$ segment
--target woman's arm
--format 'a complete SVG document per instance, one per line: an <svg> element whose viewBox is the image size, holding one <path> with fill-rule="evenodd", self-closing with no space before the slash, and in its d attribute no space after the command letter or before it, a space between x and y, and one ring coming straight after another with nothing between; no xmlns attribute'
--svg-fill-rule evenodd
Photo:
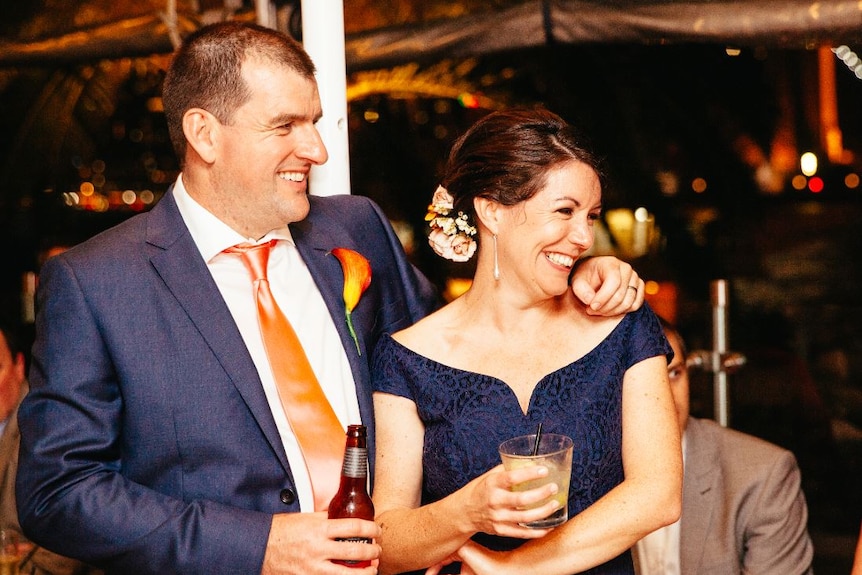
<svg viewBox="0 0 862 575"><path fill-rule="evenodd" d="M495 553L475 545L466 545L457 554L478 575L566 575L599 565L621 554L648 533L677 520L681 511L682 483L682 460L679 429L667 378L666 360L662 355L639 362L626 372L623 390L623 441L622 450L625 478L623 482L582 512L541 540L529 542L516 550L506 553Z"/></svg>
<svg viewBox="0 0 862 575"><path fill-rule="evenodd" d="M534 490L516 493L510 491L511 485L548 474L546 468L534 467L505 473L501 465L475 479L459 490L439 501L420 507L422 484L422 460L424 428L413 402L405 398L383 393L374 393L377 449L373 498L378 522L382 530L380 542L383 548L379 569L380 574L395 573L428 567L446 559L479 531L521 538L532 538L544 536L549 531L522 528L516 523L544 518L556 509L554 502L536 509L521 512L516 509L544 499L556 491L556 486L550 485Z"/></svg>

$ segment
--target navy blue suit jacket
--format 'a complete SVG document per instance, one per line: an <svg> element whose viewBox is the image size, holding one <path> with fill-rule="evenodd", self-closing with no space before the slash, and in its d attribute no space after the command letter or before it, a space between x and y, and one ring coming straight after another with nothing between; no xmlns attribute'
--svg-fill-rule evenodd
<svg viewBox="0 0 862 575"><path fill-rule="evenodd" d="M290 468L255 367L227 307L178 210L170 192L150 212L135 217L48 261L41 272L38 300L37 334L30 377L31 390L19 410L22 440L17 488L19 515L25 534L46 548L102 566L114 573L250 574L260 572L272 514L300 511ZM309 218L290 226L292 235L333 316L353 371L362 419L374 433L368 360L379 334L405 328L439 305L433 286L409 263L383 212L365 197L346 195L311 199ZM373 278L352 315L363 355L358 354L345 322L342 292L344 277L338 260L328 252L337 246L356 250L370 260Z"/></svg>

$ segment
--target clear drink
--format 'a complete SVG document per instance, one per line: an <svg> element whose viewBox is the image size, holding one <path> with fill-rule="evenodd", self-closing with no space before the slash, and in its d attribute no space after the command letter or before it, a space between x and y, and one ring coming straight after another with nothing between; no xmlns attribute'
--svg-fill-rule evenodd
<svg viewBox="0 0 862 575"><path fill-rule="evenodd" d="M542 434L536 455L532 454L535 444L535 434L510 439L500 445L501 458L506 469L510 470L541 465L548 469L548 476L514 485L512 491L526 491L551 483L556 483L559 491L554 495L531 506L529 508L539 507L551 500L556 500L560 508L546 518L521 524L533 528L546 528L555 527L566 522L568 517L567 505L571 474L573 442L568 436L557 434Z"/></svg>

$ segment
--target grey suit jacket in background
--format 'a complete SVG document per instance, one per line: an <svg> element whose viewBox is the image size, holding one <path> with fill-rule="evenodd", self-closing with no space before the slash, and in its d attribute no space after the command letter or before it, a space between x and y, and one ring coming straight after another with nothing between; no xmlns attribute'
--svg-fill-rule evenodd
<svg viewBox="0 0 862 575"><path fill-rule="evenodd" d="M711 420L690 418L686 432L686 459L681 527L681 572L685 575L797 575L811 572L813 546L807 530L807 506L801 487L801 474L794 456L791 452L756 437L723 427Z"/></svg>
<svg viewBox="0 0 862 575"><path fill-rule="evenodd" d="M15 497L15 478L17 474L20 436L16 410L10 418L0 438L0 527L17 535L20 542L25 540L17 519L17 511ZM26 549L20 568L20 575L100 575L102 572L76 560L58 555L38 546Z"/></svg>
<svg viewBox="0 0 862 575"><path fill-rule="evenodd" d="M20 407L21 448L17 487L19 519L28 538L50 549L124 575L178 573L185 575L250 574L260 571L273 513L299 511L293 477L258 374L231 315L169 192L150 212L139 215L49 260L41 270L30 391ZM332 315L353 371L362 419L369 426L371 462L373 458L373 416L368 360L379 335L409 326L439 305L436 290L408 261L397 238L380 209L364 196L310 197L311 211L306 219L290 226L292 235ZM369 259L374 277L351 315L362 350L359 355L346 325L341 265L329 252L337 246L355 250Z"/></svg>

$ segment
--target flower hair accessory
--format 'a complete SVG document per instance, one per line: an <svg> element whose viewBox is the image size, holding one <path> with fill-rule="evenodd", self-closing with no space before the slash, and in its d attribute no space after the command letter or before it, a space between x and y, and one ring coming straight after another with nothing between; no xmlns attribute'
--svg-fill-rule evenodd
<svg viewBox="0 0 862 575"><path fill-rule="evenodd" d="M459 211L456 218L449 215L454 208L452 195L441 185L437 187L425 218L430 227L429 244L437 254L447 259L458 262L466 262L474 255L477 245L473 237L477 232L476 227L469 224L468 215L463 212Z"/></svg>
<svg viewBox="0 0 862 575"><path fill-rule="evenodd" d="M349 330L360 356L361 352L357 336L355 332L352 320L352 313L359 301L361 296L371 283L371 267L369 261L363 256L357 252L346 248L334 248L331 252L340 262L344 276L343 299L345 303L346 319Z"/></svg>

